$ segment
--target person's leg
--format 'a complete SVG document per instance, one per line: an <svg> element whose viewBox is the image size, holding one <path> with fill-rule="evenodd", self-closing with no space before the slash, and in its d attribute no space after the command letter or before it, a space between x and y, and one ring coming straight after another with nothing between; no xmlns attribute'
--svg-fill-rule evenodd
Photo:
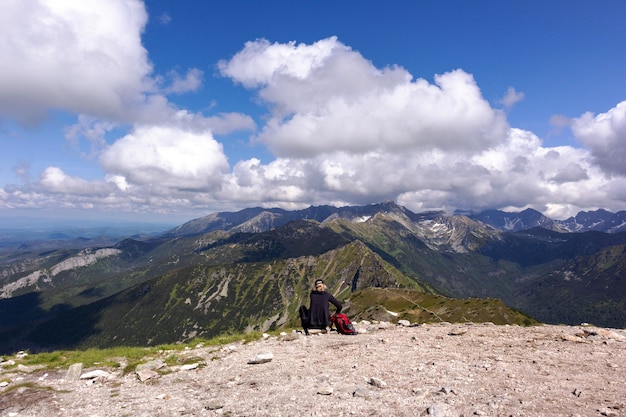
<svg viewBox="0 0 626 417"><path fill-rule="evenodd" d="M305 334L305 335L309 335L309 311L306 306L300 306L299 311L301 322L301 324L304 330Z"/></svg>

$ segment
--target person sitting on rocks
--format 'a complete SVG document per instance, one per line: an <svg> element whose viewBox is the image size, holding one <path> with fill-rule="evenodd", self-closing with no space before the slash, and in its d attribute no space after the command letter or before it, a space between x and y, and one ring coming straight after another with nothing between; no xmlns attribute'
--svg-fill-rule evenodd
<svg viewBox="0 0 626 417"><path fill-rule="evenodd" d="M342 305L333 295L326 291L327 288L322 279L317 279L314 284L314 287L310 294L310 302L309 309L305 306L300 306L300 315L302 326L306 335L309 335L309 329L320 329L325 334L328 328L331 324L330 316L329 303L332 303L336 309L336 313L340 313L342 309Z"/></svg>

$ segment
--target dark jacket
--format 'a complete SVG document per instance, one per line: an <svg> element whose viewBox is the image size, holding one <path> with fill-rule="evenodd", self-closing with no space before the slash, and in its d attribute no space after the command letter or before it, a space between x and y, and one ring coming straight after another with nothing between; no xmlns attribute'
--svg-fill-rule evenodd
<svg viewBox="0 0 626 417"><path fill-rule="evenodd" d="M321 291L323 292L312 290L310 296L309 323L309 328L324 328L331 325L330 318L329 303L332 303L336 308L336 313L340 313L342 309L342 305L336 298L326 291Z"/></svg>

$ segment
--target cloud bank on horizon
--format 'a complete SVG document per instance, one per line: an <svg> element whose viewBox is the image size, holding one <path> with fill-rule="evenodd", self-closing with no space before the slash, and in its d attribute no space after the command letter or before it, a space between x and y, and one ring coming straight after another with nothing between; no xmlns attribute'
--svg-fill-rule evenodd
<svg viewBox="0 0 626 417"><path fill-rule="evenodd" d="M596 114L589 112L563 122L580 144L548 146L533 132L510 125L506 112L525 96L511 86L499 101L500 107L487 101L473 75L458 67L434 76L433 82L412 75L401 63L380 68L373 61L334 35L310 43L276 42L262 38L247 41L241 49L215 63L215 68L177 68L158 74L142 41L148 20L146 6L139 0L80 1L7 1L0 6L0 139L4 149L20 146L22 133L38 129L57 116L66 147L81 149L80 162L97 166L101 175L82 175L52 160L39 172L29 172L28 162L4 159L4 176L10 168L17 180L0 182L0 209L89 209L133 213L203 213L257 206L296 208L326 204L336 205L367 204L390 199L415 211L434 209L536 209L554 218L564 218L579 211L606 208L613 211L626 210L626 100ZM234 89L245 90L262 110L260 117L240 111L211 113L186 107L177 98L199 90L212 76L230 79ZM225 141L245 134L251 145L272 153L269 162L255 157L236 160L225 151ZM208 92L205 110L213 100Z"/></svg>

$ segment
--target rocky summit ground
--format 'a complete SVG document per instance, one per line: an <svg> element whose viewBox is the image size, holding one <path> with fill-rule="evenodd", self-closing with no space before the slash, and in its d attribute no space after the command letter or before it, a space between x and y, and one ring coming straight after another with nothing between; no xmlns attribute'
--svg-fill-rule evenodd
<svg viewBox="0 0 626 417"><path fill-rule="evenodd" d="M549 325L529 327L445 323L414 326L360 323L361 335L345 336L333 333L305 336L295 332L246 344L237 343L219 347L200 347L184 351L192 361L183 366L169 367L157 358L126 374L106 368L81 369L79 364L70 370L46 371L12 365L0 373L0 417L53 416L109 417L130 416L514 416L626 416L626 331L588 327L553 326ZM16 359L4 358L5 364Z"/></svg>

